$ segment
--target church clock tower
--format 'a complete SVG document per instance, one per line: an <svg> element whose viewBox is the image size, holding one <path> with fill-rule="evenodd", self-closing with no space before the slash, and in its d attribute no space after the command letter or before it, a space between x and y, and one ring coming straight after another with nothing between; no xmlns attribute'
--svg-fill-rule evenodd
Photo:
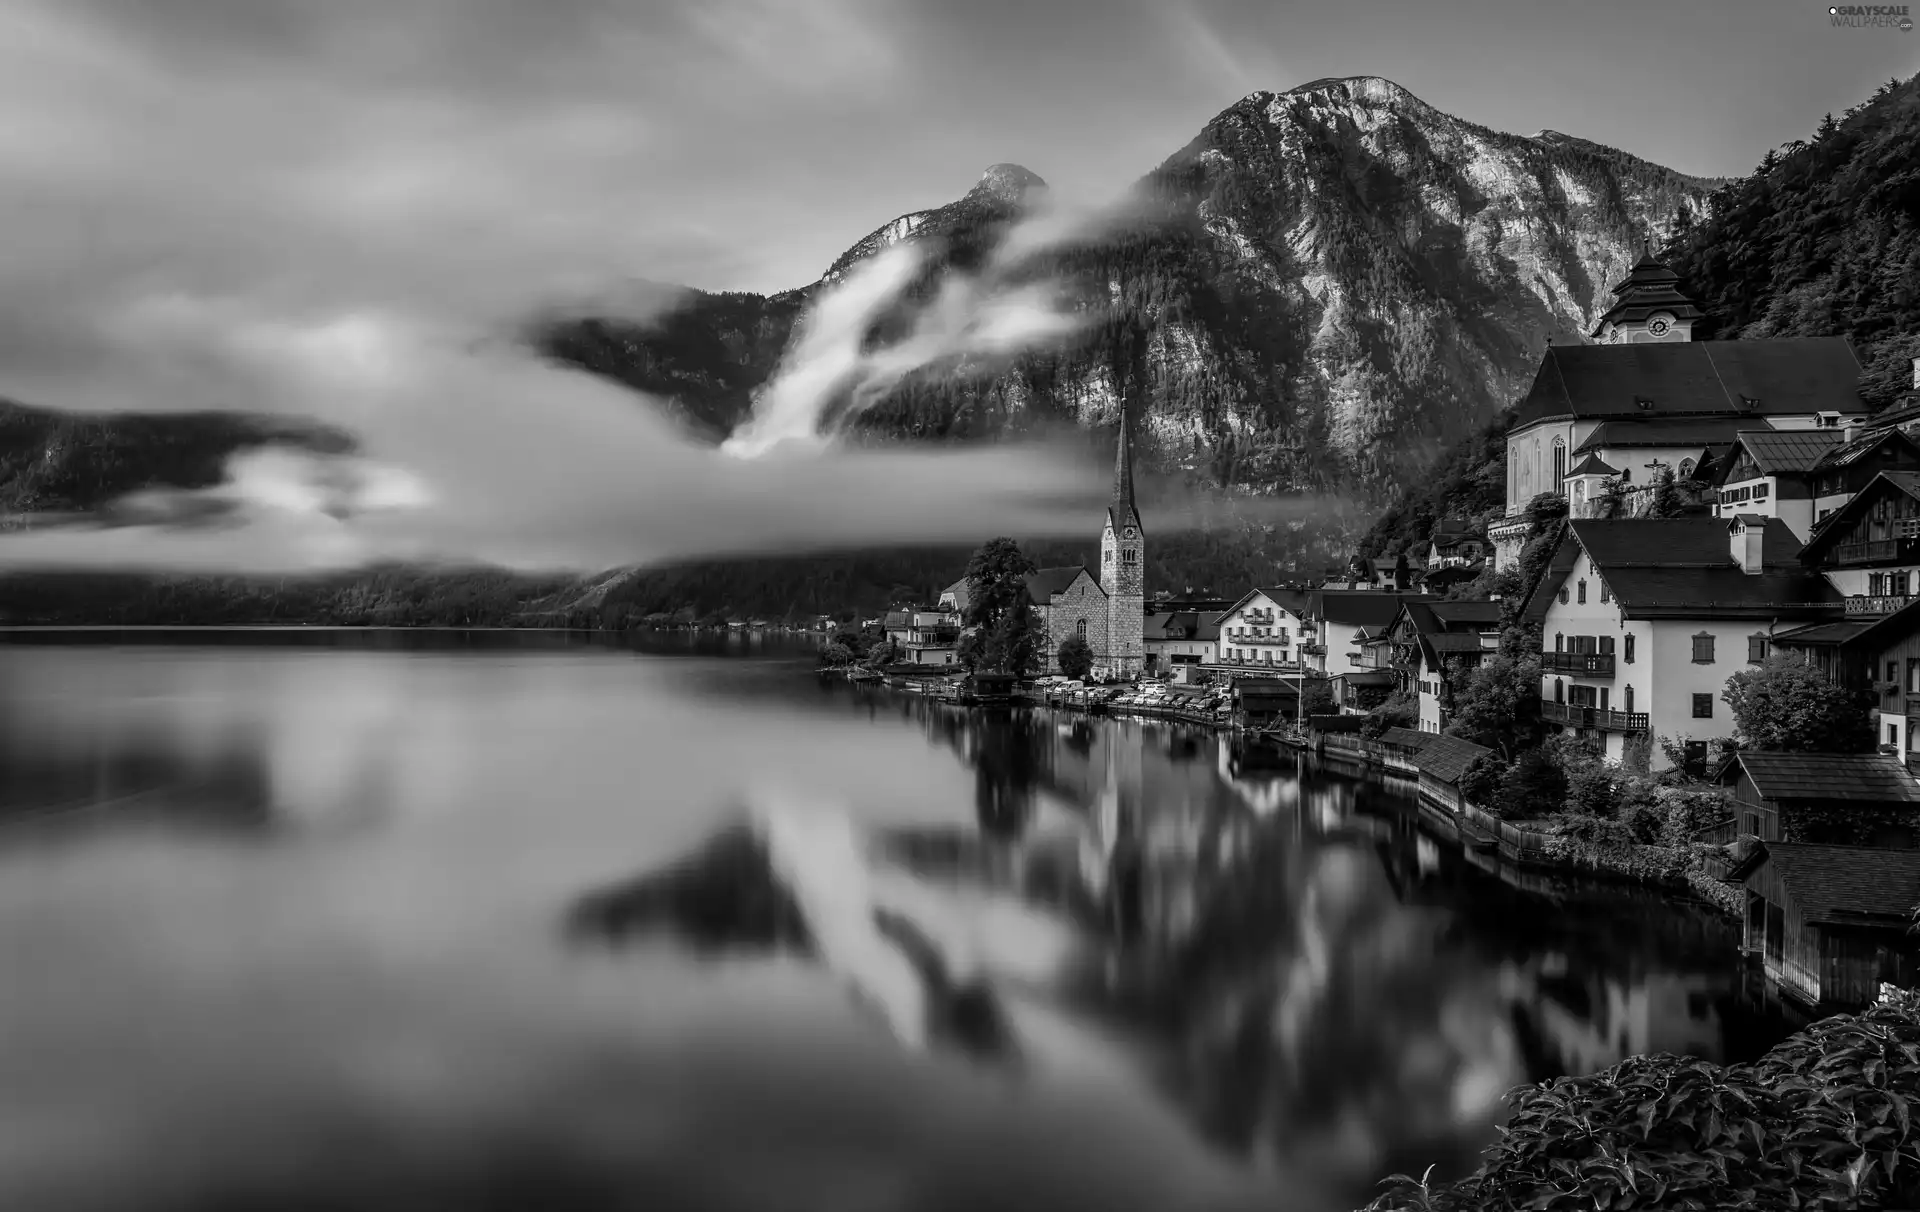
<svg viewBox="0 0 1920 1212"><path fill-rule="evenodd" d="M1138 677L1144 670L1144 532L1135 502L1129 433L1126 412L1123 406L1118 438L1112 497L1101 539L1101 584L1108 597L1108 648L1104 663L1115 676Z"/></svg>
<svg viewBox="0 0 1920 1212"><path fill-rule="evenodd" d="M1648 249L1630 271L1628 277L1613 288L1614 302L1601 317L1591 336L1600 343L1666 343L1690 341L1693 324L1705 314L1678 289L1678 274L1655 260Z"/></svg>

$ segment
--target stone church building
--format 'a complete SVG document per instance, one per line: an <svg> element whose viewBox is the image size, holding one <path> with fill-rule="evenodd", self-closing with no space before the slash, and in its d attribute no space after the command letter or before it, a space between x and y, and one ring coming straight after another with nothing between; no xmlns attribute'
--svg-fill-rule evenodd
<svg viewBox="0 0 1920 1212"><path fill-rule="evenodd" d="M1041 618L1047 639L1044 657L1046 672L1058 672L1057 653L1062 642L1077 635L1092 649L1095 674L1127 678L1139 677L1145 666L1144 531L1135 501L1130 443L1124 414L1117 445L1112 495L1101 536L1101 568L1098 576L1082 565L1038 570L1027 578L1027 592Z"/></svg>

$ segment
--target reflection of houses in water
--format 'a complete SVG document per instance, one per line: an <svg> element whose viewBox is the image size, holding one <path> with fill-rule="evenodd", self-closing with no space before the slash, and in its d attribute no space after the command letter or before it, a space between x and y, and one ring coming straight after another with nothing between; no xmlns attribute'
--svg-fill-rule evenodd
<svg viewBox="0 0 1920 1212"><path fill-rule="evenodd" d="M1662 1052L1718 1058L1725 1033L1717 1003L1729 992L1728 981L1701 974L1647 972L1631 980L1574 971L1575 961L1564 951L1548 951L1522 963L1507 963L1501 967L1501 989L1514 1005L1516 1021L1535 1066L1572 1074L1594 1073L1633 1055Z"/></svg>

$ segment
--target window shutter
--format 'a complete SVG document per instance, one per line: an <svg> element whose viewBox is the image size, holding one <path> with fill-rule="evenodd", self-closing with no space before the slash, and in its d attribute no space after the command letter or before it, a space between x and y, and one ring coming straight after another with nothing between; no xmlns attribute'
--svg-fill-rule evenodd
<svg viewBox="0 0 1920 1212"><path fill-rule="evenodd" d="M1693 636L1693 652L1692 659L1694 663L1711 663L1715 660L1714 645L1714 637L1711 633L1703 632Z"/></svg>
<svg viewBox="0 0 1920 1212"><path fill-rule="evenodd" d="M1628 635L1624 637L1624 662L1630 664L1634 662L1635 658L1635 644L1636 638L1632 635Z"/></svg>

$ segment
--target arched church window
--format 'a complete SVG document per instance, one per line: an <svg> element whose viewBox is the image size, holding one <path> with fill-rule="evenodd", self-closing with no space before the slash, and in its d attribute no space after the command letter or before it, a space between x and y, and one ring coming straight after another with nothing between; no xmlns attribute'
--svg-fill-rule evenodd
<svg viewBox="0 0 1920 1212"><path fill-rule="evenodd" d="M1553 470L1553 480L1550 491L1560 494L1564 489L1564 480L1567 469L1567 450L1565 441L1556 437L1553 442L1552 450Z"/></svg>
<svg viewBox="0 0 1920 1212"><path fill-rule="evenodd" d="M1077 638L1083 642L1087 640L1088 626L1088 620L1082 619L1077 622L1076 632Z"/></svg>
<svg viewBox="0 0 1920 1212"><path fill-rule="evenodd" d="M1696 465L1694 460L1690 458L1680 460L1677 470L1677 478L1683 480L1691 479Z"/></svg>

